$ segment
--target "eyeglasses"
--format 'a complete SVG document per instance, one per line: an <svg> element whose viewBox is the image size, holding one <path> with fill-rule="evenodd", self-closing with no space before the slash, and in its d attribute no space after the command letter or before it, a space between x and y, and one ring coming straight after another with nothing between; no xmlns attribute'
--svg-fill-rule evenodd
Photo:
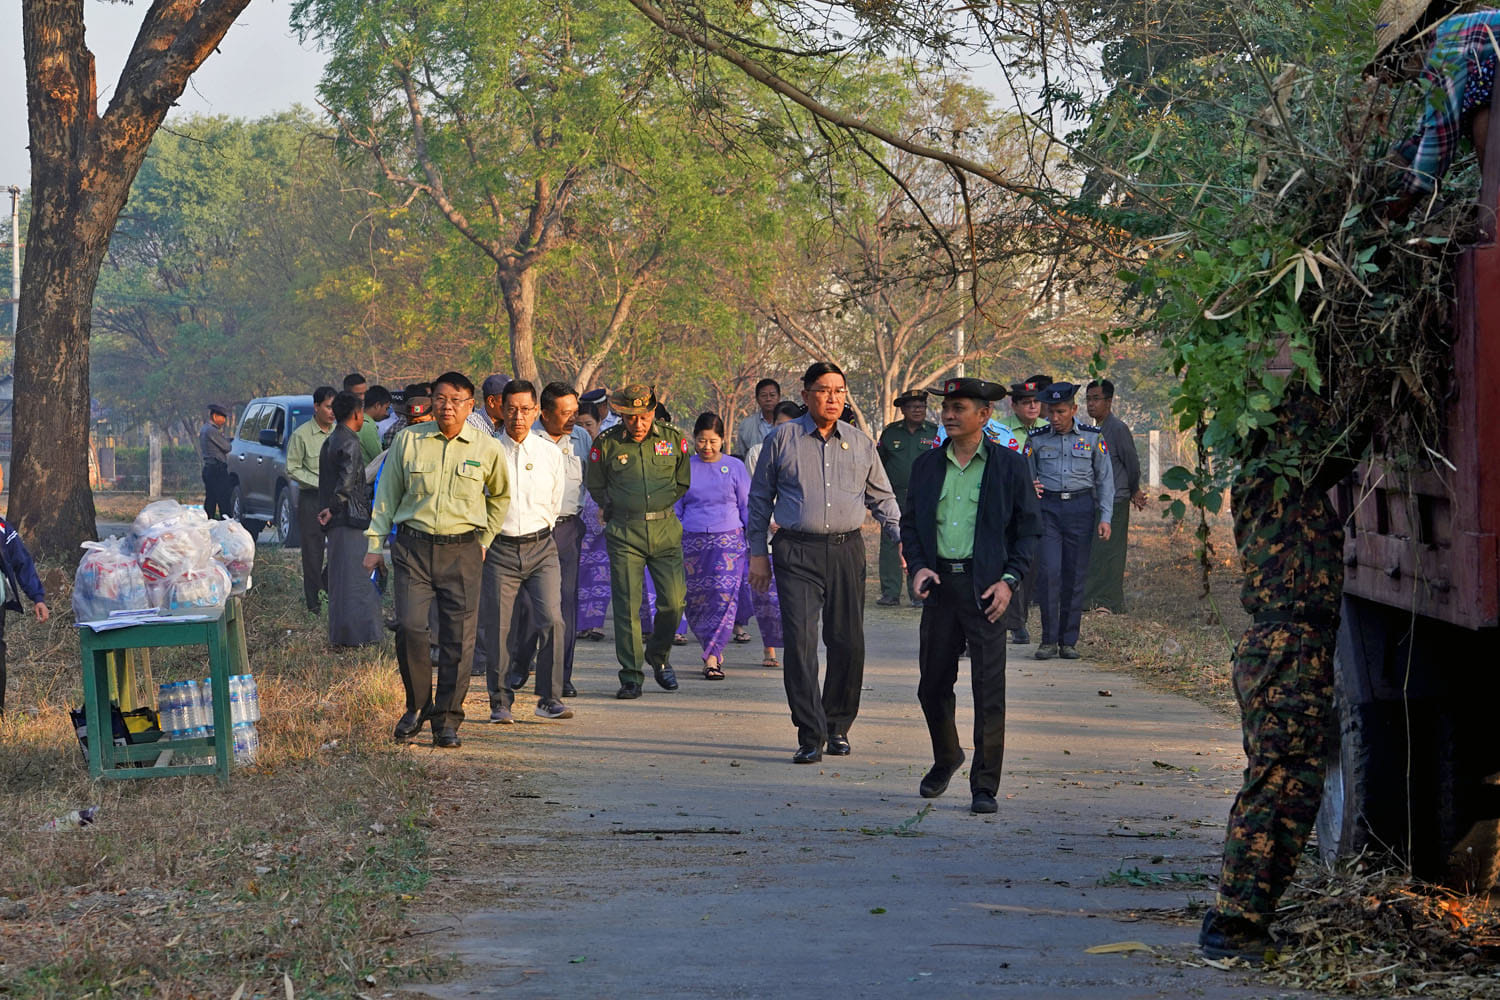
<svg viewBox="0 0 1500 1000"><path fill-rule="evenodd" d="M848 391L846 387L834 387L814 386L805 390L813 394L837 399L847 397Z"/></svg>
<svg viewBox="0 0 1500 1000"><path fill-rule="evenodd" d="M465 403L471 403L474 397L458 397L434 396L432 402L435 409L440 408L444 409L453 408L457 408Z"/></svg>

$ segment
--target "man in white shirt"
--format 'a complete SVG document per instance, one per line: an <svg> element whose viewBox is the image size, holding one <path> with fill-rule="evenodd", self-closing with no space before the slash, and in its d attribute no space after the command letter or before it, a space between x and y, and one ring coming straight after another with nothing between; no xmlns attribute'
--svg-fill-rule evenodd
<svg viewBox="0 0 1500 1000"><path fill-rule="evenodd" d="M564 500L568 479L564 456L551 439L530 432L538 410L536 389L530 381L510 380L502 389L498 438L513 485L511 502L499 532L486 552L485 573L496 576L498 601L480 609L489 620L494 643L487 653L485 667L491 707L490 722L511 723L515 693L529 678L530 662L514 663L509 653L527 648L533 630L537 647L537 717L548 719L572 718L572 711L562 702L563 646L562 584L557 545L552 534ZM502 656L508 665L502 674Z"/></svg>
<svg viewBox="0 0 1500 1000"><path fill-rule="evenodd" d="M585 530L580 515L585 496L584 469L592 443L592 436L575 422L580 403L576 390L564 382L552 382L543 388L540 399L540 416L532 428L532 434L555 444L564 458L566 485L553 536L560 561L563 626L563 698L571 698L578 694L571 681L576 641L578 575ZM531 631L531 638L517 651L512 651L512 664L529 665L537 651L539 636Z"/></svg>

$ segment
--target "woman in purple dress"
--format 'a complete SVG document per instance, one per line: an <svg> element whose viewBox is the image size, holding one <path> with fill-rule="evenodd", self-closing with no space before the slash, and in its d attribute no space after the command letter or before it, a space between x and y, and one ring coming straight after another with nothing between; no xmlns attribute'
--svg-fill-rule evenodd
<svg viewBox="0 0 1500 1000"><path fill-rule="evenodd" d="M744 529L748 514L749 475L741 460L722 454L724 426L717 414L701 413L694 426L696 453L690 461L691 487L675 507L683 528L683 547L687 588L686 616L690 627L702 646L705 679L723 680L723 653L733 634L741 580L748 557Z"/></svg>
<svg viewBox="0 0 1500 1000"><path fill-rule="evenodd" d="M610 568L603 535L603 525L598 506L586 490L580 514L585 529L578 578L576 625L578 638L599 641L605 639L602 629L611 601ZM591 406L581 405L576 418L577 424L584 427L595 438L599 432L599 423Z"/></svg>

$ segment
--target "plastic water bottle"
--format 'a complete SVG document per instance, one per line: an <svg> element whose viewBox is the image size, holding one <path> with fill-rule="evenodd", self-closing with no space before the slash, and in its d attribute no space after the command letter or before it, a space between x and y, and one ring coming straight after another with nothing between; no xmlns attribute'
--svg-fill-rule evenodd
<svg viewBox="0 0 1500 1000"><path fill-rule="evenodd" d="M174 733L181 734L177 738L185 738L185 732L191 727L190 714L190 707L187 700L188 694L185 683L179 681L170 684L170 722L169 727Z"/></svg>
<svg viewBox="0 0 1500 1000"><path fill-rule="evenodd" d="M243 690L243 679L241 675L230 675L229 682L230 714L232 723L236 726L246 721L244 717Z"/></svg>
<svg viewBox="0 0 1500 1000"><path fill-rule="evenodd" d="M206 678L199 684L203 699L204 722L208 735L213 736L216 720L213 697L212 678Z"/></svg>
<svg viewBox="0 0 1500 1000"><path fill-rule="evenodd" d="M258 686L253 675L244 675L244 679L247 683L248 695L248 700L246 717L247 721L254 723L261 721L261 708L259 700Z"/></svg>
<svg viewBox="0 0 1500 1000"><path fill-rule="evenodd" d="M183 682L185 689L184 693L187 712L187 728L195 728L204 725L203 716L203 706L201 690L196 679Z"/></svg>
<svg viewBox="0 0 1500 1000"><path fill-rule="evenodd" d="M247 723L236 723L233 728L233 754L236 765L244 765L250 761L248 736L250 728Z"/></svg>
<svg viewBox="0 0 1500 1000"><path fill-rule="evenodd" d="M260 741L257 729L254 724L247 724L247 739L248 761L253 763L257 759L260 747Z"/></svg>

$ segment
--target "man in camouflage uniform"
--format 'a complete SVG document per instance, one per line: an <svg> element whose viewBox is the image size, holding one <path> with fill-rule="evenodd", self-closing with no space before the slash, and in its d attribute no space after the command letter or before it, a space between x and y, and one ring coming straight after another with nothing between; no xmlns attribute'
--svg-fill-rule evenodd
<svg viewBox="0 0 1500 1000"><path fill-rule="evenodd" d="M1274 452L1278 461L1321 452L1317 445L1333 428L1323 401L1294 389L1276 411L1277 422L1257 437L1232 490L1235 535L1244 573L1241 603L1254 619L1234 651L1233 682L1240 707L1247 764L1243 784L1230 810L1217 901L1204 919L1198 943L1207 956L1260 960L1273 945L1267 928L1293 875L1320 806L1326 759L1336 746L1333 658L1343 582L1343 528L1327 493L1352 467L1346 459L1323 459L1321 466L1279 476L1265 462Z"/></svg>

